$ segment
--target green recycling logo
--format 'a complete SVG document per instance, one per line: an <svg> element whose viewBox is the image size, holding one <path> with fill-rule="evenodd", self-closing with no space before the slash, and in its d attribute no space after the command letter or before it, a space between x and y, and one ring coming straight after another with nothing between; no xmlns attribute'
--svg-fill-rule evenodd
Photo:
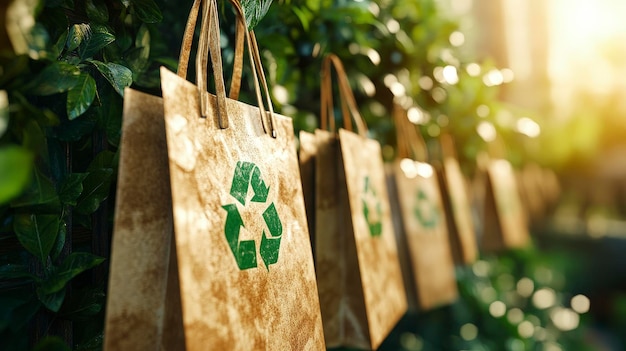
<svg viewBox="0 0 626 351"><path fill-rule="evenodd" d="M221 206L227 211L225 227L225 237L233 254L239 269L244 270L257 267L256 245L254 240L239 240L241 228L245 226L236 203ZM254 163L239 161L236 166L230 191L230 195L238 201L241 205L246 206L249 188L252 188L254 195L249 202L266 203L269 192L269 188L261 177L261 171ZM278 261L282 232L282 224L273 201L267 207L262 216L269 232L263 229L259 252L262 259L267 269Z"/></svg>
<svg viewBox="0 0 626 351"><path fill-rule="evenodd" d="M436 207L429 199L425 191L420 188L417 194L416 199L413 210L414 215L424 228L432 229L436 227L438 223L439 218L438 211Z"/></svg>
<svg viewBox="0 0 626 351"><path fill-rule="evenodd" d="M369 228L370 235L373 237L379 237L382 233L382 213L381 204L376 193L375 189L370 185L370 180L368 175L365 179L365 184L362 197L363 208L363 212Z"/></svg>

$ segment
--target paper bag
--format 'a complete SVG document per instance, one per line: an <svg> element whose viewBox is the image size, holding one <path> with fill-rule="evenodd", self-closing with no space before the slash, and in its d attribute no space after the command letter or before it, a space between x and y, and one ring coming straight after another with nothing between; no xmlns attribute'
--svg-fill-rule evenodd
<svg viewBox="0 0 626 351"><path fill-rule="evenodd" d="M417 307L422 310L430 309L455 301L458 295L453 258L449 241L446 219L436 173L430 163L415 161L416 158L426 162L428 153L424 141L409 121L403 108L396 105L394 112L397 135L397 160L389 167L390 177L389 181L394 215L398 217L396 230L399 252L405 251L406 258L404 262L405 283L409 305L413 310Z"/></svg>
<svg viewBox="0 0 626 351"><path fill-rule="evenodd" d="M201 73L197 86L162 68L161 73L172 196L176 249L186 346L189 350L324 350L324 342L319 303L291 119L273 112L253 33L245 33L259 107L251 106L225 97L219 48L219 28L213 27L209 41L211 60L216 81L216 95L208 94ZM268 112L263 106L259 77L267 102ZM238 2L234 2L239 18L244 18ZM210 25L218 26L215 12Z"/></svg>
<svg viewBox="0 0 626 351"><path fill-rule="evenodd" d="M330 130L334 129L332 113L332 88L330 78L331 62L337 71L344 112L343 124L351 126L349 111L354 117L361 135L342 128L337 134L324 130L316 130L317 151L316 162L316 184L315 245L317 274L327 347L346 346L376 350L406 310L406 301L391 218L380 144L376 141L365 137L365 126L359 114L340 61L335 55L328 55L324 61L322 92L322 128L326 129L326 119L331 121ZM332 117L327 118L329 111Z"/></svg>
<svg viewBox="0 0 626 351"><path fill-rule="evenodd" d="M514 172L510 163L503 159L497 159L489 162L486 172L486 187L484 217L484 231L481 246L485 251L497 251L505 249L525 247L529 241L529 235L527 221L521 202Z"/></svg>
<svg viewBox="0 0 626 351"><path fill-rule="evenodd" d="M477 242L474 223L472 216L472 209L467 190L467 186L458 161L455 155L454 148L451 137L447 135L442 135L441 141L442 155L442 161L437 173L441 189L443 202L447 215L447 222L454 260L457 265L469 264L473 262L477 259L478 253Z"/></svg>
<svg viewBox="0 0 626 351"><path fill-rule="evenodd" d="M302 185L309 232L311 236L311 243L314 250L315 237L314 239L315 229L315 164L317 153L317 147L315 134L304 131L300 131L299 136L299 161ZM315 251L313 251L314 256L315 258Z"/></svg>
<svg viewBox="0 0 626 351"><path fill-rule="evenodd" d="M162 99L126 87L124 97L123 119L116 201L105 325L104 350L150 351L160 349L172 350L185 348L180 327L175 321L180 313L180 301L167 284L178 284L175 273L168 277L173 226L169 173ZM192 7L182 43L178 74L185 78L193 34L201 1L196 0Z"/></svg>

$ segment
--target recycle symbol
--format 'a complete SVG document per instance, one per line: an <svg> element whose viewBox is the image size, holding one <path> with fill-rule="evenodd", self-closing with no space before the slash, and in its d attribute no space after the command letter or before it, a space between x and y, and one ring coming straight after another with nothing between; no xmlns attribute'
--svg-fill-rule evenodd
<svg viewBox="0 0 626 351"><path fill-rule="evenodd" d="M369 177L368 175L365 179L365 184L364 191L362 199L363 207L363 212L366 220L368 224L370 235L373 237L379 237L382 233L382 212L381 205L374 188L370 186Z"/></svg>
<svg viewBox="0 0 626 351"><path fill-rule="evenodd" d="M437 226L438 220L438 213L437 209L435 205L429 201L428 197L424 190L420 188L417 194L417 199L414 206L413 211L415 216L424 228L433 228Z"/></svg>
<svg viewBox="0 0 626 351"><path fill-rule="evenodd" d="M225 227L225 237L240 270L244 270L257 267L256 245L254 240L239 240L241 227L246 227L235 203L222 206L227 212ZM254 195L249 202L266 203L269 192L269 188L262 179L260 170L254 163L239 161L236 166L230 191L230 195L236 199L241 205L246 206L249 188L253 189ZM263 229L259 252L266 268L278 261L279 251L283 227L275 206L272 201L262 215L270 235Z"/></svg>

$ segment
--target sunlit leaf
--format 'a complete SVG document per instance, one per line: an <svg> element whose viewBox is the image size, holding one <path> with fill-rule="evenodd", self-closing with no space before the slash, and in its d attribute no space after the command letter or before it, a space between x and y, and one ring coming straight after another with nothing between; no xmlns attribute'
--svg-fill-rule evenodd
<svg viewBox="0 0 626 351"><path fill-rule="evenodd" d="M76 50L84 42L90 39L91 35L91 28L89 24L83 23L75 24L70 27L67 37L66 44L66 49L70 52Z"/></svg>
<svg viewBox="0 0 626 351"><path fill-rule="evenodd" d="M44 264L46 264L47 258L56 240L60 223L58 216L54 215L18 214L14 218L13 228L19 241L25 249L40 260Z"/></svg>
<svg viewBox="0 0 626 351"><path fill-rule="evenodd" d="M33 159L32 153L21 147L15 146L0 147L0 204L4 204L22 193L29 182L32 171Z"/></svg>
<svg viewBox="0 0 626 351"><path fill-rule="evenodd" d="M68 119L72 120L81 115L86 111L93 102L96 92L96 84L94 79L88 74L82 74L77 85L70 89L67 96L67 101L66 108L68 116Z"/></svg>
<svg viewBox="0 0 626 351"><path fill-rule="evenodd" d="M124 66L114 63L105 63L95 60L88 61L93 64L98 70L109 82L118 93L119 95L123 96L124 88L132 84L132 74L131 70Z"/></svg>
<svg viewBox="0 0 626 351"><path fill-rule="evenodd" d="M247 25L250 30L254 29L254 28L261 20L265 15L269 9L271 5L273 0L242 0L241 2L246 19Z"/></svg>
<svg viewBox="0 0 626 351"><path fill-rule="evenodd" d="M157 23L162 21L163 17L161 11L157 5L153 0L130 0L133 6L134 11L138 18L140 20L145 23Z"/></svg>
<svg viewBox="0 0 626 351"><path fill-rule="evenodd" d="M91 25L91 36L80 46L79 50L79 54L81 58L85 59L93 57L98 51L115 41L115 35L108 30L106 26L100 25Z"/></svg>

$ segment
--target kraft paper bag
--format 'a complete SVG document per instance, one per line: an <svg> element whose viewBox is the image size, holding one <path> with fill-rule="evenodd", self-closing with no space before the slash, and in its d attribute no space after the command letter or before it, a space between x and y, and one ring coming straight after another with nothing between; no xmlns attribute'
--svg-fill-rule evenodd
<svg viewBox="0 0 626 351"><path fill-rule="evenodd" d="M403 269L409 305L412 309L426 310L448 304L456 300L458 296L454 263L447 230L446 218L436 173L433 167L426 162L415 161L415 159L426 161L428 153L424 141L406 115L406 110L397 105L394 109L397 135L397 159L388 169L392 208L397 223L396 232L399 245L399 252L405 251Z"/></svg>
<svg viewBox="0 0 626 351"><path fill-rule="evenodd" d="M311 236L311 242L314 246L315 222L315 164L317 153L317 147L315 134L304 131L300 131L299 136L299 161L302 185L306 211L309 232Z"/></svg>
<svg viewBox="0 0 626 351"><path fill-rule="evenodd" d="M322 83L322 129L326 129L327 119L331 122L330 130L334 130L332 106L331 63L336 68L344 113L344 126L351 126L350 113L355 119L360 135L343 128L336 133L325 130L315 130L317 152L316 157L315 244L317 276L327 347L347 346L365 349L377 349L381 343L405 312L407 306L388 199L380 143L365 136L365 125L360 116L341 63L335 55L328 55L324 61Z"/></svg>
<svg viewBox="0 0 626 351"><path fill-rule="evenodd" d="M185 340L187 350L325 350L316 282L291 119L273 112L253 33L245 32L259 107L248 105L225 97L219 46L218 22L215 11L209 43L217 95L208 94L202 73L196 86L162 67L161 73L174 220L175 240ZM238 1L233 1L239 18L244 18ZM262 93L266 94L267 110L263 107Z"/></svg>
<svg viewBox="0 0 626 351"><path fill-rule="evenodd" d="M474 221L472 217L472 209L466 182L457 159L452 139L449 135L442 135L441 139L442 159L440 164L437 168L437 173L442 195L445 210L447 214L447 223L454 260L457 265L461 265L473 263L477 259L478 253L478 248Z"/></svg>
<svg viewBox="0 0 626 351"><path fill-rule="evenodd" d="M124 95L123 119L118 179L105 324L104 350L184 350L184 342L177 317L180 313L180 301L172 287L177 283L177 275L170 270L170 253L173 236L173 224L169 172L162 99L126 87ZM196 0L192 6L182 45L178 74L185 77L192 39L201 1Z"/></svg>
<svg viewBox="0 0 626 351"><path fill-rule="evenodd" d="M529 244L529 234L526 216L520 198L513 168L509 162L503 159L495 159L488 163L486 171L486 191L484 205L484 231L481 246L485 251L498 251L506 249L521 248Z"/></svg>

